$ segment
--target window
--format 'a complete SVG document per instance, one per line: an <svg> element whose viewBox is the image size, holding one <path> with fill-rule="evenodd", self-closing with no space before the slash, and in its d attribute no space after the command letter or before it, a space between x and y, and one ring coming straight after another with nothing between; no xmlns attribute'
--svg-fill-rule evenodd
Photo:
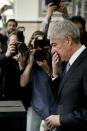
<svg viewBox="0 0 87 131"><path fill-rule="evenodd" d="M10 2L6 0L0 0L0 8L1 8L5 5L7 5L7 10L5 11L1 14L2 18L0 21L0 28L3 27L3 21L6 22L4 21L10 19L8 18L13 18L13 4Z"/></svg>

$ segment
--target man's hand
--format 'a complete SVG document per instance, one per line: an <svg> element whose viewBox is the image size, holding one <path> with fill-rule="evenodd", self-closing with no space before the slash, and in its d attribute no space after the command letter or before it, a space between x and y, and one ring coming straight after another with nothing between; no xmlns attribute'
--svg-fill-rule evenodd
<svg viewBox="0 0 87 131"><path fill-rule="evenodd" d="M54 77L58 75L60 72L61 61L60 57L57 52L54 52L52 56L52 76L54 76Z"/></svg>
<svg viewBox="0 0 87 131"><path fill-rule="evenodd" d="M60 125L60 116L58 115L52 115L48 117L45 119L45 120L47 124L48 127L52 129L54 128L58 128Z"/></svg>

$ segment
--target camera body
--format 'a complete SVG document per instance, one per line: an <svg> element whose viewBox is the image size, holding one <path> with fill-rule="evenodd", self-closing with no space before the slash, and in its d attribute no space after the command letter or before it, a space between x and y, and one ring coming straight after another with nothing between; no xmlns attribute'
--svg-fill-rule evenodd
<svg viewBox="0 0 87 131"><path fill-rule="evenodd" d="M24 42L24 36L23 31L17 30L16 31L17 41L22 42Z"/></svg>
<svg viewBox="0 0 87 131"><path fill-rule="evenodd" d="M34 42L34 47L32 48L26 47L28 46L24 43L23 39L21 39L23 34L20 34L22 33L18 31L17 34L17 40L18 40L16 44L15 42L16 46L16 49L18 53L18 50L22 53L27 56L27 54L29 54L32 49L35 49L34 58L35 60L42 61L46 59L47 58L46 49L45 51L44 47L49 46L50 48L50 42L46 37L42 36L36 38Z"/></svg>
<svg viewBox="0 0 87 131"><path fill-rule="evenodd" d="M49 3L53 3L53 5L57 5L58 6L61 1L62 0L46 0L46 4L48 5Z"/></svg>
<svg viewBox="0 0 87 131"><path fill-rule="evenodd" d="M36 50L34 54L34 59L40 61L42 61L46 59L47 55L45 50L44 47L49 46L50 48L50 41L46 38L45 37L39 38L39 37L35 40L34 45L34 47Z"/></svg>
<svg viewBox="0 0 87 131"><path fill-rule="evenodd" d="M27 54L29 51L29 49L24 42L17 42L16 44L15 42L16 48L16 52L20 51L22 54L27 55Z"/></svg>
<svg viewBox="0 0 87 131"><path fill-rule="evenodd" d="M17 29L16 34L17 38L17 42L15 43L16 47L16 52L18 52L18 50L25 55L29 52L29 49L24 42L25 37L24 36L23 31L25 30L21 30Z"/></svg>

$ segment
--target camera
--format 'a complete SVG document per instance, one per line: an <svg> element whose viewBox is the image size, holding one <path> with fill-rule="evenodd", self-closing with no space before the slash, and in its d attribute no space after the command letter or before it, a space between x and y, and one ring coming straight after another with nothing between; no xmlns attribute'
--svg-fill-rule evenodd
<svg viewBox="0 0 87 131"><path fill-rule="evenodd" d="M36 50L34 54L34 59L40 61L42 61L46 59L46 54L43 49L40 48Z"/></svg>
<svg viewBox="0 0 87 131"><path fill-rule="evenodd" d="M29 49L24 42L19 42L19 40L16 44L15 42L16 48L16 54L18 51L19 50L22 54L27 55L29 53Z"/></svg>
<svg viewBox="0 0 87 131"><path fill-rule="evenodd" d="M16 52L17 54L18 50L25 55L29 52L29 49L24 42L24 40L25 38L23 33L25 29L24 27L18 27L16 31L17 41L15 44L16 46Z"/></svg>
<svg viewBox="0 0 87 131"><path fill-rule="evenodd" d="M54 3L51 5L57 5L58 6L61 1L62 0L46 0L46 5L50 4L48 3Z"/></svg>
<svg viewBox="0 0 87 131"><path fill-rule="evenodd" d="M36 50L34 54L34 59L39 61L43 61L43 60L47 59L47 52L44 48L44 47L49 46L50 48L50 41L46 38L42 37L38 37L35 41L34 43L34 47Z"/></svg>
<svg viewBox="0 0 87 131"><path fill-rule="evenodd" d="M24 27L18 27L16 31L17 41L24 42L25 37L24 36L23 31L24 33L25 29Z"/></svg>

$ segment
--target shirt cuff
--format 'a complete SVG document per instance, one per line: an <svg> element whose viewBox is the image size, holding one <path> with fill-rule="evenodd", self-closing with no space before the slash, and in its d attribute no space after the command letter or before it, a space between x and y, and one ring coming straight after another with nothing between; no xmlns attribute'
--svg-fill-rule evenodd
<svg viewBox="0 0 87 131"><path fill-rule="evenodd" d="M51 77L52 81L53 81L60 75L58 74L54 76L52 75Z"/></svg>

